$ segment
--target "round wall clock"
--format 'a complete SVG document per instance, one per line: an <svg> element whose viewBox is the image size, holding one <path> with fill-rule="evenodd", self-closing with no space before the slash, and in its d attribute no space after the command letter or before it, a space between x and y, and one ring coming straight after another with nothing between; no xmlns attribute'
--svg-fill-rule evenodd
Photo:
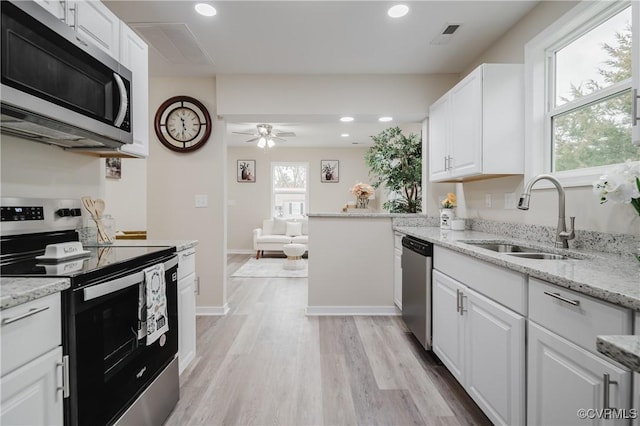
<svg viewBox="0 0 640 426"><path fill-rule="evenodd" d="M209 113L205 106L199 101L189 96L175 96L165 101L158 109L155 116L154 123L155 131L158 138L162 144L171 150L178 152L189 152L194 151L202 147L208 140L210 136L212 128L212 121Z"/></svg>

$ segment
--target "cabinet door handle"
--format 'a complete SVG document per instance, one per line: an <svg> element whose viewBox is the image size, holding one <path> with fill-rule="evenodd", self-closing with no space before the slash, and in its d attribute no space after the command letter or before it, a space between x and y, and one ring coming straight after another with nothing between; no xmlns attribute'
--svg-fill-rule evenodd
<svg viewBox="0 0 640 426"><path fill-rule="evenodd" d="M58 366L62 368L62 386L57 388L57 390L61 390L63 393L63 398L67 398L70 396L69 377L69 356L65 355L62 359L62 363L57 363L57 367Z"/></svg>
<svg viewBox="0 0 640 426"><path fill-rule="evenodd" d="M49 309L49 306L44 306L42 307L36 308L32 308L30 309L26 312L17 316L13 317L4 318L2 321L2 325L8 325L28 317L32 316Z"/></svg>
<svg viewBox="0 0 640 426"><path fill-rule="evenodd" d="M544 290L544 294L572 305L574 306L578 306L580 305L580 301L578 300L574 300L563 297L560 293L552 293Z"/></svg>
<svg viewBox="0 0 640 426"><path fill-rule="evenodd" d="M448 169L448 164L447 166L448 160L446 155L444 158L444 170L447 171Z"/></svg>
<svg viewBox="0 0 640 426"><path fill-rule="evenodd" d="M604 373L603 376L603 409L611 409L610 404L610 387L612 384L616 384L616 386L618 382L610 379L610 375L608 373Z"/></svg>
<svg viewBox="0 0 640 426"><path fill-rule="evenodd" d="M456 312L460 313L460 297L461 293L459 289L456 289Z"/></svg>

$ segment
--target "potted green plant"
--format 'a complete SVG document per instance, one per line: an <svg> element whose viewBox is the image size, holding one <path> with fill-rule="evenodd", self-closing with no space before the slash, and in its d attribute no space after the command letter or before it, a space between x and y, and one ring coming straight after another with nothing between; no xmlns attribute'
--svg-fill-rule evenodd
<svg viewBox="0 0 640 426"><path fill-rule="evenodd" d="M365 153L365 160L370 170L370 176L374 179L372 183L375 189L382 184L395 196L383 204L383 208L391 212L414 213L421 211L422 150L422 142L419 136L412 133L407 136L404 135L399 127L393 127L383 131L376 136L370 136L375 144Z"/></svg>

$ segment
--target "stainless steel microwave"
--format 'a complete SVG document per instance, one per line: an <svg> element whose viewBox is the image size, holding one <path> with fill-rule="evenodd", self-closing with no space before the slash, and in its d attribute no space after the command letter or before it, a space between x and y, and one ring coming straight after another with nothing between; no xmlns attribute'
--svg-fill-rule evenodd
<svg viewBox="0 0 640 426"><path fill-rule="evenodd" d="M1 1L1 85L0 100L1 108L0 129L3 133L72 149L114 149L133 141L131 117L132 97L132 73L113 58L95 46L81 39L74 29L56 18L33 1Z"/></svg>

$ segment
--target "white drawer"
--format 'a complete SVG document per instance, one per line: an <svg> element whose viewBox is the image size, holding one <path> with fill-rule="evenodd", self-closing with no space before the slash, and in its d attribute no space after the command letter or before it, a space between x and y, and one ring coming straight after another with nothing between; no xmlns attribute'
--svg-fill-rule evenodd
<svg viewBox="0 0 640 426"><path fill-rule="evenodd" d="M195 273L196 268L195 264L196 258L196 248L190 248L177 253L179 262L178 273L178 280L192 273Z"/></svg>
<svg viewBox="0 0 640 426"><path fill-rule="evenodd" d="M529 319L584 348L593 353L597 354L596 343L596 335L624 335L632 333L633 312L629 309L610 304L582 294L530 277L529 286Z"/></svg>
<svg viewBox="0 0 640 426"><path fill-rule="evenodd" d="M507 269L439 246L434 246L434 268L466 285L482 294L519 313L526 316L527 309L526 294L526 278L524 274Z"/></svg>
<svg viewBox="0 0 640 426"><path fill-rule="evenodd" d="M61 307L60 294L56 293L17 306L0 311L1 354L2 358L1 367L1 375L3 376L7 373L61 345Z"/></svg>

